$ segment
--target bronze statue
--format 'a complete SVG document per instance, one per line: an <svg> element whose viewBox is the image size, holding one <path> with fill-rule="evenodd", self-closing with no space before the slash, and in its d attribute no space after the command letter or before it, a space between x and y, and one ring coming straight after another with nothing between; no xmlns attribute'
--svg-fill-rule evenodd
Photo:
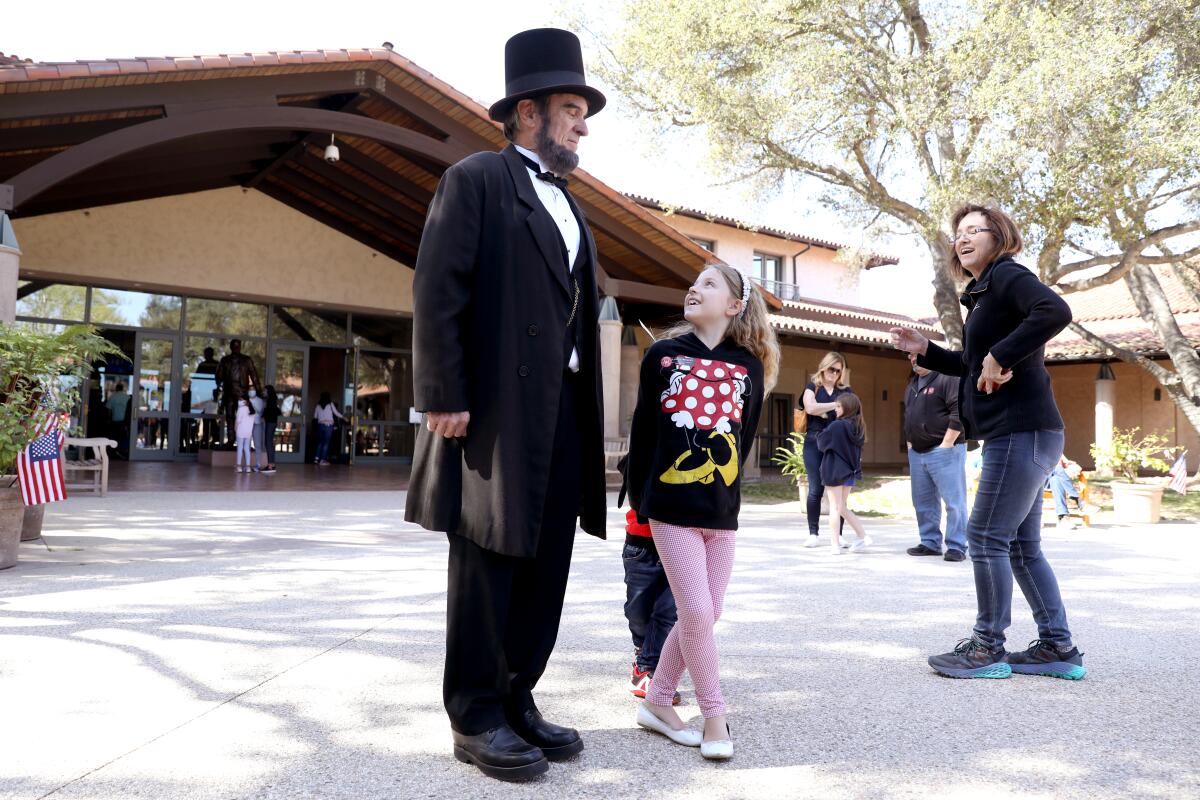
<svg viewBox="0 0 1200 800"><path fill-rule="evenodd" d="M248 390L253 387L260 396L264 393L253 359L241 353L241 339L232 339L230 343L230 353L221 358L216 371L216 382L221 391L221 403L226 423L226 444L230 445L234 444L236 416L238 401L247 397Z"/></svg>

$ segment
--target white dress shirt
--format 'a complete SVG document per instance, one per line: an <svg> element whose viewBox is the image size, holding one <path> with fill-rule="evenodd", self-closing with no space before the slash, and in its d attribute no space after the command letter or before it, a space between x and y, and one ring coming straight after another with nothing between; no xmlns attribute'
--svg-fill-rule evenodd
<svg viewBox="0 0 1200 800"><path fill-rule="evenodd" d="M555 185L537 178L537 172L525 165L532 185L542 203L556 224L567 252L569 270L573 271L582 238L580 227L573 213L564 192ZM538 155L534 152L518 145L513 145L519 153L539 165L540 171L548 171ZM579 372L580 360L577 348L573 348L568 367L573 372Z"/></svg>

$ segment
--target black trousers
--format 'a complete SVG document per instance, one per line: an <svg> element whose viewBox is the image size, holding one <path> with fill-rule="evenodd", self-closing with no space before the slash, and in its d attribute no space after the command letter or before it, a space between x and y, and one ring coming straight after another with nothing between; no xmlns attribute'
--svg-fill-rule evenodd
<svg viewBox="0 0 1200 800"><path fill-rule="evenodd" d="M454 730L472 736L505 723L506 718L535 707L532 692L544 671L557 637L581 499L581 438L579 428L577 376L566 373L561 394L550 473L537 552L534 558L517 558L488 551L466 538L449 534L447 649L443 688L444 702Z"/></svg>

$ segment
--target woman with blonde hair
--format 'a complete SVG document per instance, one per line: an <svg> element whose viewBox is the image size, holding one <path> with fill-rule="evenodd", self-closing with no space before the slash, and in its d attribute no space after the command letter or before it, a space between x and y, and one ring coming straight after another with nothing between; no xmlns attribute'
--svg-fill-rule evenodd
<svg viewBox="0 0 1200 800"><path fill-rule="evenodd" d="M721 614L732 567L741 496L740 476L752 450L764 398L776 381L780 349L767 317L765 303L748 276L723 264L704 269L687 293L684 306L685 322L649 348L641 365L638 401L632 423L626 480L631 505L640 521L647 519L677 607L677 621L665 641L644 702L638 708L636 723L685 746L699 747L703 758L726 759L734 754L720 685L714 627ZM691 676L704 722L703 733L687 728L671 704L685 668Z"/></svg>
<svg viewBox="0 0 1200 800"><path fill-rule="evenodd" d="M824 356L803 392L800 407L807 416L807 420L803 456L808 484L807 505L806 509L809 535L806 547L815 547L819 545L819 522L821 514L821 502L825 487L821 477L822 451L818 448L817 439L822 432L837 416L837 397L853 393L849 383L849 372L846 360L840 353L831 351ZM837 515L833 542L838 543L844 519Z"/></svg>

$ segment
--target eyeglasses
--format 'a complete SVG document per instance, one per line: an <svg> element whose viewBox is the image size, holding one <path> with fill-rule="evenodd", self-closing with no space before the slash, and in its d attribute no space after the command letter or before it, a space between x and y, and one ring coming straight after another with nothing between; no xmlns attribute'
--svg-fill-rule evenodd
<svg viewBox="0 0 1200 800"><path fill-rule="evenodd" d="M826 369L827 372L835 374L841 374L843 370L840 368L834 367L830 367Z"/></svg>
<svg viewBox="0 0 1200 800"><path fill-rule="evenodd" d="M962 238L974 239L980 232L995 232L990 228L974 226L969 226L962 232L948 238L951 246L956 245Z"/></svg>

